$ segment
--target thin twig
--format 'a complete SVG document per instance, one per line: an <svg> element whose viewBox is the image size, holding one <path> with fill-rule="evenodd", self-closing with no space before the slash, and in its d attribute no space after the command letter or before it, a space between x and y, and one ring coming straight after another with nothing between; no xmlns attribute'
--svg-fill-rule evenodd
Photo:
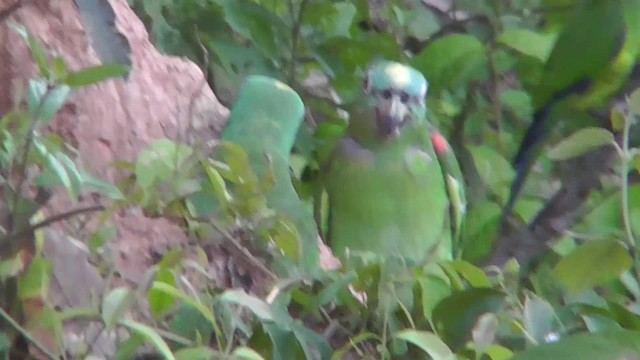
<svg viewBox="0 0 640 360"><path fill-rule="evenodd" d="M19 231L11 233L1 238L0 242L11 241L22 237L27 235L31 232L35 231L43 227L45 227L57 222L85 213L105 210L105 207L102 205L96 205L88 207L74 209L60 214L54 215L44 220Z"/></svg>
<svg viewBox="0 0 640 360"><path fill-rule="evenodd" d="M266 275L273 280L277 280L278 278L276 274L271 271L263 264L258 260L243 246L230 234L218 224L214 221L208 221L212 226L225 237L226 242L230 243L232 246L231 248L233 252L240 255L252 265L258 269Z"/></svg>
<svg viewBox="0 0 640 360"><path fill-rule="evenodd" d="M17 322L0 306L0 316L11 325L14 329L18 330L25 339L26 339L45 355L50 360L56 360L59 358L54 354L53 354L43 345L30 335L28 331L25 329Z"/></svg>

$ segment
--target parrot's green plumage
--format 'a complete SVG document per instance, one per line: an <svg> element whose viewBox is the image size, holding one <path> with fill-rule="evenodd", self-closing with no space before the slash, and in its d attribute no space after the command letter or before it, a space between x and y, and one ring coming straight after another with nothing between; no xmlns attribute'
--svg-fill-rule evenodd
<svg viewBox="0 0 640 360"><path fill-rule="evenodd" d="M569 3L577 3L576 8L572 10L545 65L539 84L532 92L535 113L513 161L517 173L512 185L511 193L505 208L505 212L511 211L544 140L549 134L554 124L549 119L553 106L567 99L575 109L583 111L604 105L612 95L616 93L627 80L639 55L640 47L640 24L637 20L640 15L640 0L570 0Z"/></svg>
<svg viewBox="0 0 640 360"><path fill-rule="evenodd" d="M323 173L323 180L328 196L329 219L326 239L337 256L344 259L350 254L364 252L403 259L418 264L430 259L452 260L455 243L459 234L465 201L460 169L446 141L427 120L425 101L428 85L423 75L415 69L396 62L378 61L369 68L364 82L362 98L349 107L349 124L346 135L339 141Z"/></svg>
<svg viewBox="0 0 640 360"><path fill-rule="evenodd" d="M247 152L252 168L261 179L274 175L274 186L267 196L267 206L291 220L296 227L301 239L302 264L306 271L315 271L319 264L317 243L318 235L311 208L303 203L298 196L291 182L289 166L289 157L299 128L304 118L304 105L298 94L292 88L277 80L266 76L254 75L245 79L222 135L222 139L240 146Z"/></svg>

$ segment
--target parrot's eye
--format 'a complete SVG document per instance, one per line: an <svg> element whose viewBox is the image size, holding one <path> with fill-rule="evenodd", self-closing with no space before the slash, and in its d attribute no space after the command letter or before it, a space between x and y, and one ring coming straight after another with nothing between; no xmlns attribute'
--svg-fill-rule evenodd
<svg viewBox="0 0 640 360"><path fill-rule="evenodd" d="M400 94L400 99L403 104L406 104L409 100L410 96L407 92L403 91Z"/></svg>
<svg viewBox="0 0 640 360"><path fill-rule="evenodd" d="M381 94L383 99L387 100L391 98L392 96L392 92L388 89L386 89L381 92Z"/></svg>

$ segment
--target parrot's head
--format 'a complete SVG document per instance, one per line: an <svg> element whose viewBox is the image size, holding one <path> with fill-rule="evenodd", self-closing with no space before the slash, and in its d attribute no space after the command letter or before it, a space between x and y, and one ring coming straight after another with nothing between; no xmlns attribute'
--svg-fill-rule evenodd
<svg viewBox="0 0 640 360"><path fill-rule="evenodd" d="M424 76L417 70L409 66L400 63L388 61L378 61L369 67L363 85L363 91L368 98L370 106L374 109L377 132L381 137L386 139L397 137L405 126L424 118L426 109L425 104L425 98L428 88L428 84Z"/></svg>

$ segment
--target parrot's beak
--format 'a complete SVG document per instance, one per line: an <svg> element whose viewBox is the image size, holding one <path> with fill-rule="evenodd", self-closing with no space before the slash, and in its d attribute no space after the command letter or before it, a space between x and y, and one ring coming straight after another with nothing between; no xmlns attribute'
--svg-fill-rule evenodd
<svg viewBox="0 0 640 360"><path fill-rule="evenodd" d="M400 132L402 128L406 123L408 112L407 104L402 103L399 97L393 96L386 105L385 108L378 112L378 129L381 135L386 138L394 138L400 135Z"/></svg>

